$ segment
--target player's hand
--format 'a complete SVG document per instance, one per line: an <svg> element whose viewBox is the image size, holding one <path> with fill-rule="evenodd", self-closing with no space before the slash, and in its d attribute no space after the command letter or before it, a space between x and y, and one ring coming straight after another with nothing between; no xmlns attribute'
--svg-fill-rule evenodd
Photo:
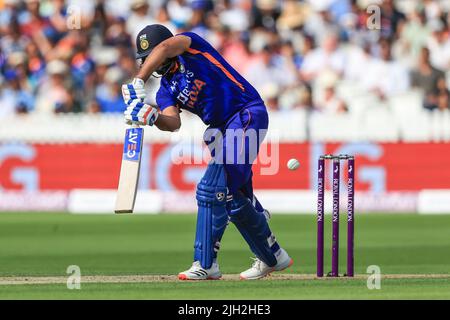
<svg viewBox="0 0 450 320"><path fill-rule="evenodd" d="M145 91L145 87L144 89L145 84L143 80L138 78L134 78L132 82L127 84L123 84L122 87L122 94L124 102L128 105L132 102L130 101L137 99L142 101L140 102L143 102L146 96Z"/></svg>
<svg viewBox="0 0 450 320"><path fill-rule="evenodd" d="M124 113L125 119L126 124L148 125L152 126L157 119L159 114L157 109L149 105L144 103L137 99L134 99L129 103L127 108Z"/></svg>

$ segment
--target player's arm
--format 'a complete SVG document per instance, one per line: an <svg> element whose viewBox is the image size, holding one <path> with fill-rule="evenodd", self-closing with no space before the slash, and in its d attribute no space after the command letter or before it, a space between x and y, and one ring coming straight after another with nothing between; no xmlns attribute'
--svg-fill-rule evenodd
<svg viewBox="0 0 450 320"><path fill-rule="evenodd" d="M151 125L156 124L161 130L170 131L175 131L180 127L181 123L178 109L173 106L166 108L160 113L149 105L144 103L145 95L144 85L152 73L175 57L186 51L191 46L191 37L180 35L168 39L162 42L153 49L146 59L138 73L131 83L122 85L122 93L124 101L127 105L127 109L124 113L126 122L130 124L133 123L141 125ZM161 120L158 119L161 115Z"/></svg>
<svg viewBox="0 0 450 320"><path fill-rule="evenodd" d="M177 107L171 106L164 109L164 110L159 113L159 115L154 124L161 130L164 131L171 131L171 132L175 131L179 129L181 125L180 113Z"/></svg>
<svg viewBox="0 0 450 320"><path fill-rule="evenodd" d="M167 62L167 60L175 57L182 54L190 47L191 43L191 38L187 36L179 35L170 38L162 42L154 48L145 60L141 68L135 78L141 79L145 82L158 68Z"/></svg>

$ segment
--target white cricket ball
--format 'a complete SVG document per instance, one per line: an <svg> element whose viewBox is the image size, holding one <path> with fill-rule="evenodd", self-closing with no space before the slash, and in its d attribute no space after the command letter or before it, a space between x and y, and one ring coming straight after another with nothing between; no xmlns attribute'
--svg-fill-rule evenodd
<svg viewBox="0 0 450 320"><path fill-rule="evenodd" d="M300 164L298 160L293 158L294 159L290 159L287 163L287 166L289 170L295 170L299 168Z"/></svg>

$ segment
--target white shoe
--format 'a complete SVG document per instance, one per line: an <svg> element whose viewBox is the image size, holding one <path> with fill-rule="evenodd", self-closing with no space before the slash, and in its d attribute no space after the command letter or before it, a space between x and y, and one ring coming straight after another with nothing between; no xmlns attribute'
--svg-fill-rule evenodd
<svg viewBox="0 0 450 320"><path fill-rule="evenodd" d="M292 260L284 249L280 248L275 255L277 259L277 263L274 267L270 267L261 260L257 258L253 258L254 262L250 268L240 274L240 280L254 280L262 278L274 271L281 271L289 267L293 264L293 258Z"/></svg>
<svg viewBox="0 0 450 320"><path fill-rule="evenodd" d="M222 275L219 269L219 264L214 261L210 269L206 269L202 268L199 261L195 261L190 269L187 270L178 274L178 280L215 280L220 279Z"/></svg>

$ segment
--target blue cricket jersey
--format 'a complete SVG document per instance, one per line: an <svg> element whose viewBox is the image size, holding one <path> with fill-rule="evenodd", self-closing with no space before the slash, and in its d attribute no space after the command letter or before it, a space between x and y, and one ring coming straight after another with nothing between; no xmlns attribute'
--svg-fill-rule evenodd
<svg viewBox="0 0 450 320"><path fill-rule="evenodd" d="M161 85L156 96L156 101L161 111L170 106L175 106L198 115L206 125L217 126L224 124L233 115L247 107L256 104L264 104L260 96L252 85L227 63L223 57L205 40L196 34L191 32L180 33L191 38L191 44L189 49L178 57L178 66L174 72L170 72L161 79Z"/></svg>

